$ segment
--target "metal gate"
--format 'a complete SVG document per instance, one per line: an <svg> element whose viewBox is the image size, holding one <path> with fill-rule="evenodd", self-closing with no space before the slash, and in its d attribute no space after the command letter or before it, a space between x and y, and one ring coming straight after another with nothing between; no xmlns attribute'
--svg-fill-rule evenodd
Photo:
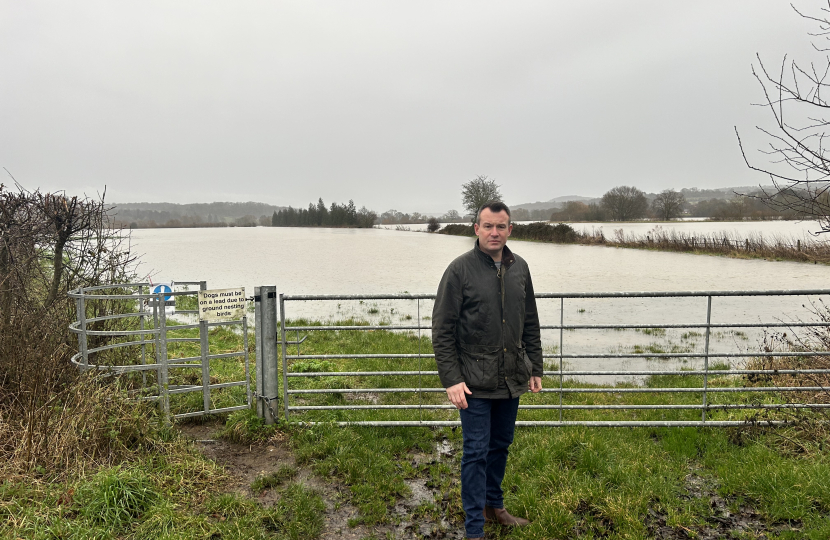
<svg viewBox="0 0 830 540"><path fill-rule="evenodd" d="M68 295L76 301L77 321L70 325L70 331L78 336L79 352L72 357L72 362L83 370L93 370L132 377L131 388L137 399L157 401L166 418L181 418L221 413L250 408L252 401L249 365L247 316L238 321L218 322L184 322L169 319L164 307L166 297L173 296L177 304L186 305L185 309L176 309L175 314L189 318L198 313L194 299L200 290L206 290L206 281L175 283L181 290L151 294L151 283L112 284L73 290ZM243 351L211 353L211 330L220 327L238 328L243 337ZM212 367L225 360L244 362L244 380L218 380Z"/></svg>
<svg viewBox="0 0 830 540"><path fill-rule="evenodd" d="M765 336L807 331L826 333L830 319L818 312L818 320L805 321L802 317L815 316L807 306L823 309L830 290L592 293L537 293L543 338L547 337L542 395L522 400L517 426L732 426L755 422L778 424L787 421L781 412L797 409L829 409L830 395L824 383L830 374L830 352L824 344L809 347L803 342L781 348L755 347L742 343L733 351L714 346L722 334L744 339L748 332ZM436 373L434 355L423 339L431 331L422 312L435 295L279 295L283 410L286 421L333 422L342 425L405 426L460 426L453 406L448 404ZM378 324L332 322L289 324L289 306L306 302L315 306L307 312L332 313L325 305L351 303L363 306L386 302L382 308L373 307L364 313L386 311L390 302L410 304L402 322L415 315L415 323L393 324L387 319ZM337 336L363 332L409 333L419 346L407 352L302 352L318 334ZM677 333L694 338L696 344L679 350L635 345L628 349L604 352L590 349L590 339L577 336L596 332L625 333L640 337ZM591 323L573 321L588 310L576 302L619 302L633 319ZM798 314L785 321L783 313L759 307L772 304L783 298ZM744 302L744 317L718 316L728 302ZM603 369L575 367L612 362L615 366ZM688 314L676 306L691 302ZM649 396L660 396L649 403L637 403ZM361 365L382 365L385 369L362 368ZM632 309L632 304L645 305L651 302L651 307ZM662 366L675 361L671 369ZM809 393L811 401L800 398Z"/></svg>

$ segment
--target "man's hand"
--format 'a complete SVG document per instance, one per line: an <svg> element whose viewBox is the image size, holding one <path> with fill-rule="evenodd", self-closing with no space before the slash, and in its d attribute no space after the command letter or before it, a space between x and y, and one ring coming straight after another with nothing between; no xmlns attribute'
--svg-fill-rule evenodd
<svg viewBox="0 0 830 540"><path fill-rule="evenodd" d="M542 381L541 377L532 376L529 381L528 386L529 390L534 393L539 393L542 389Z"/></svg>
<svg viewBox="0 0 830 540"><path fill-rule="evenodd" d="M446 389L449 400L457 409L465 409L468 407L465 394L471 395L472 393L463 381Z"/></svg>

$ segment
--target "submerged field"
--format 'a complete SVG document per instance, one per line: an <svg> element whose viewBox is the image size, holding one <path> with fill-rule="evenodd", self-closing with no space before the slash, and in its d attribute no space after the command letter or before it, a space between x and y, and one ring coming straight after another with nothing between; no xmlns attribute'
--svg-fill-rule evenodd
<svg viewBox="0 0 830 540"><path fill-rule="evenodd" d="M460 538L463 534L459 478L461 431L452 427L337 427L335 420L457 420L457 412L448 409L316 410L292 411L292 419L316 424L281 423L267 428L247 410L215 419L190 420L166 429L153 417L155 408L135 406L129 418L113 418L113 433L138 426L145 430L121 464L55 474L47 470L5 479L0 486L0 538ZM508 509L533 521L530 527L516 531L487 530L497 538L830 538L830 466L823 427L803 424L799 427L766 428L754 423L741 428L653 428L519 427L504 484ZM312 331L302 347L303 354L432 352L428 339L404 333L379 330L370 332ZM389 404L444 405L443 393L345 392L301 395L291 404L310 406ZM394 376L364 377L331 375L311 378L291 377L291 388L302 389L438 386L436 377ZM431 359L374 359L370 361L315 359L290 364L289 372L434 369ZM700 394L586 393L565 394L566 404L699 404ZM700 411L675 410L594 411L569 409L566 419L700 419ZM212 365L212 382L241 380L242 361L230 358ZM642 384L654 387L699 386L699 377L679 374L649 378ZM211 339L216 352L241 349L240 335L217 329ZM243 388L228 388L213 393L214 407L244 403ZM170 406L178 413L198 408L201 394L175 396ZM559 420L558 409L521 410L522 420ZM558 403L558 392L522 398L524 405ZM710 386L735 386L743 381L726 376L709 378ZM193 344L171 344L170 355L191 356ZM748 412L710 412L711 419L744 417ZM748 403L758 399L757 394L740 393L730 399ZM185 382L194 375L182 369L170 383ZM545 377L545 386L558 388L558 377ZM180 432L201 433L194 444ZM231 450L219 453L216 444ZM767 401L780 399L765 393Z"/></svg>

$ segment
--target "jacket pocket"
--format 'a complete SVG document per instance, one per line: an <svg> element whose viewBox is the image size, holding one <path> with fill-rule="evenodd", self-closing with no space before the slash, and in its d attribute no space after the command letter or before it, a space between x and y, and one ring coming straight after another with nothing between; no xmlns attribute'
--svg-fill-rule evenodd
<svg viewBox="0 0 830 540"><path fill-rule="evenodd" d="M517 354L515 378L518 384L524 385L529 381L532 374L532 364L524 348L523 347L518 349Z"/></svg>
<svg viewBox="0 0 830 540"><path fill-rule="evenodd" d="M469 388L483 390L495 390L498 386L498 369L501 349L497 346L463 345L460 348L461 369L464 380Z"/></svg>

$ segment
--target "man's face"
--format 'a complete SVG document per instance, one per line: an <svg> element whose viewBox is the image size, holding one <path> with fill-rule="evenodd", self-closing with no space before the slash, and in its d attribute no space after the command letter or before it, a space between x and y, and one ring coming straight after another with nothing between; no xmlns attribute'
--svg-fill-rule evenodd
<svg viewBox="0 0 830 540"><path fill-rule="evenodd" d="M480 249L498 261L501 257L502 251L512 230L512 226L509 222L509 215L503 210L496 213L487 208L480 212L479 222L474 225L475 232L478 237Z"/></svg>

